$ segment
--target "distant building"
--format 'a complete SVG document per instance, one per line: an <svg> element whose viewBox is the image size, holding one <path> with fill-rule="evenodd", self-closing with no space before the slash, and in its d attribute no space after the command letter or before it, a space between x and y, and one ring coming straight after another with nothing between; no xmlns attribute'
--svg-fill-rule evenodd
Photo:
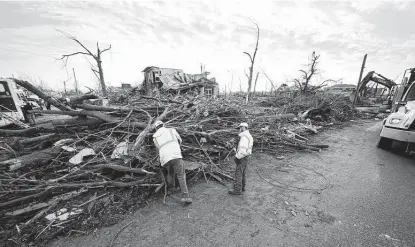
<svg viewBox="0 0 415 247"><path fill-rule="evenodd" d="M338 84L331 86L326 89L332 90L347 89L352 88L356 88L356 85L350 84Z"/></svg>
<svg viewBox="0 0 415 247"><path fill-rule="evenodd" d="M131 89L132 88L131 84L123 83L122 82L121 88L124 89Z"/></svg>
<svg viewBox="0 0 415 247"><path fill-rule="evenodd" d="M197 95L208 96L214 96L218 95L219 91L218 83L216 82L215 78L208 79L209 72L205 72L200 74L188 74L184 73L182 69L165 68L161 68L152 66L146 68L142 71L144 74L144 80L141 86L141 91L147 95L152 95L162 91L179 94L184 93L189 93Z"/></svg>
<svg viewBox="0 0 415 247"><path fill-rule="evenodd" d="M350 84L336 84L338 85L334 85L327 88L328 91L334 94L349 94L353 92L356 88L356 85Z"/></svg>

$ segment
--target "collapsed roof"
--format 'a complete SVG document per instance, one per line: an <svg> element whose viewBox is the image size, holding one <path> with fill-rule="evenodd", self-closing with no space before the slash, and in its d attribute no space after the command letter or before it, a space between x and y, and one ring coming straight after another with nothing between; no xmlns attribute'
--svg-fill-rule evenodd
<svg viewBox="0 0 415 247"><path fill-rule="evenodd" d="M163 84L163 88L167 90L179 90L200 86L205 86L209 85L213 86L218 84L213 80L205 78L200 78L199 80L195 80L189 75L188 74L178 75L174 74L176 75L161 75L159 76L160 80Z"/></svg>
<svg viewBox="0 0 415 247"><path fill-rule="evenodd" d="M207 79L209 72L205 72L200 74L185 74L182 70L176 69L160 68L153 66L149 66L144 69L143 72L146 73L154 72L154 82L158 82L158 87L164 90L174 90L174 91L187 89L196 87L209 86L217 86L218 84L214 78Z"/></svg>

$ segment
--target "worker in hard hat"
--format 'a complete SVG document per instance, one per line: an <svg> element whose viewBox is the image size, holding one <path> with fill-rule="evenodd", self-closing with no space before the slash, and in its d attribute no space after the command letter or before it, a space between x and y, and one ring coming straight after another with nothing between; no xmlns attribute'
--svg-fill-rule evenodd
<svg viewBox="0 0 415 247"><path fill-rule="evenodd" d="M160 161L163 170L163 174L167 174L165 176L167 185L171 185L174 180L174 175L177 174L177 176L182 194L182 198L181 201L186 204L192 203L192 200L189 196L186 181L186 177L184 165L182 158L180 146L182 140L180 136L177 131L173 128L165 128L163 121L156 121L154 125L156 131L153 135L153 140L155 145L159 151Z"/></svg>
<svg viewBox="0 0 415 247"><path fill-rule="evenodd" d="M245 192L246 180L246 170L250 155L251 155L253 146L253 139L248 129L248 123L241 123L238 127L240 131L239 135L240 139L236 152L234 160L236 164L235 177L234 185L232 190L229 190L229 194L234 195L241 195L244 190Z"/></svg>

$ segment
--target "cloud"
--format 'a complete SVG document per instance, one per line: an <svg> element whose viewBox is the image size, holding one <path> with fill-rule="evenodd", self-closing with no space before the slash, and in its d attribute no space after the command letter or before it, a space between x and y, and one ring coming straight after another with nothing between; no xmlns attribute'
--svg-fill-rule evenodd
<svg viewBox="0 0 415 247"><path fill-rule="evenodd" d="M373 69L387 76L397 74L415 62L415 58L409 54L415 47L415 30L412 26L410 19L415 8L412 2L384 1L345 1L335 2L309 1L291 2L269 1L254 2L250 1L172 1L86 1L81 4L77 1L23 2L19 4L0 2L0 35L8 38L0 40L0 53L4 59L0 63L0 76L7 76L21 72L42 78L51 85L67 78L66 70L61 68L63 63L55 60L63 54L78 51L80 47L53 29L58 28L74 35L93 51L98 40L102 48L111 44L113 48L103 55L103 64L106 80L113 85L118 85L122 82L140 82L142 78L141 69L149 65L181 68L190 73L198 73L201 61L223 87L228 86L234 74L234 89L239 88L239 77L246 85L244 72L249 66L248 58L242 52L253 52L256 37L253 21L260 26L260 39L256 69L263 68L276 82L281 83L295 75L313 50L321 54L321 66L325 77L344 78L346 83L355 83L363 55L369 53L367 69ZM69 69L75 68L81 84L92 85L96 79L90 71L90 66L83 56L69 60ZM266 79L262 76L259 82L259 90L266 88Z"/></svg>

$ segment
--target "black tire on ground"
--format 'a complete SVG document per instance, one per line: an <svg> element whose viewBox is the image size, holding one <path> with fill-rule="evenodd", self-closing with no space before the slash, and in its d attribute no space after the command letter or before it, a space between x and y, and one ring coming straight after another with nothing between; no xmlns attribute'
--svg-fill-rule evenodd
<svg viewBox="0 0 415 247"><path fill-rule="evenodd" d="M381 136L377 144L377 147L383 149L390 149L392 147L393 141L393 140L388 138L382 137Z"/></svg>

